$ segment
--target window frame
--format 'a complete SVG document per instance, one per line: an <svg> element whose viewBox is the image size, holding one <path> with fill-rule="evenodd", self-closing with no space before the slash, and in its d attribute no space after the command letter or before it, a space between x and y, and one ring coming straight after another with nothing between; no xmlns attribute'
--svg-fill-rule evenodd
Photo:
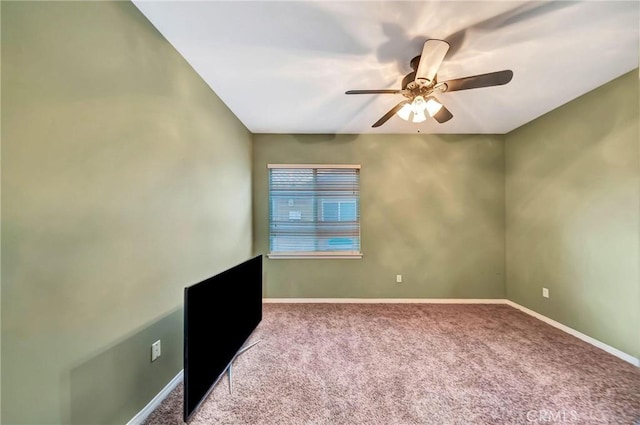
<svg viewBox="0 0 640 425"><path fill-rule="evenodd" d="M268 217L267 219L269 251L266 258L273 259L361 259L363 256L361 242L361 218L359 214L356 215L358 219L358 229L359 251L283 251L271 252L271 219L272 207L271 189L269 186L268 193ZM324 168L327 169L355 169L360 173L361 167L359 164L267 164L268 173L268 179L271 180L270 169L304 169L315 170ZM314 197L313 201L315 206L316 221L320 218L320 212L317 205L321 200ZM360 191L357 198L353 201L356 206L356 211L360 211ZM360 175L358 177L358 189L360 190Z"/></svg>

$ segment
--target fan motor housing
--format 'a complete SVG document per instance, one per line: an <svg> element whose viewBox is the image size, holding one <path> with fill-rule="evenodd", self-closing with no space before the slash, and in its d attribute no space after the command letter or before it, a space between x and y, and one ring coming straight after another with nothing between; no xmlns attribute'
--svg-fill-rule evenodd
<svg viewBox="0 0 640 425"><path fill-rule="evenodd" d="M402 81L402 94L406 97L412 100L416 97L419 96L427 97L429 95L433 92L437 83L437 75L434 79L429 85L423 86L415 82L415 78L416 72L411 72L404 77Z"/></svg>
<svg viewBox="0 0 640 425"><path fill-rule="evenodd" d="M409 84L415 81L415 72L411 72L403 78L402 83L402 88L403 90L407 89Z"/></svg>

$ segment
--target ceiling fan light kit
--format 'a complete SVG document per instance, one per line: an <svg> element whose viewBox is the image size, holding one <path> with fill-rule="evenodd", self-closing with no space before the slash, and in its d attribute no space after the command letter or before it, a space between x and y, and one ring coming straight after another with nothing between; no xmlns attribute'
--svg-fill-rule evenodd
<svg viewBox="0 0 640 425"><path fill-rule="evenodd" d="M425 112L439 123L444 123L453 118L453 114L440 102L434 97L434 93L441 93L507 84L513 77L512 70L506 70L466 77L441 82L437 82L437 72L449 49L449 43L443 40L429 39L424 44L422 54L413 58L410 63L413 71L403 78L401 90L386 89L376 90L349 90L344 94L401 94L407 99L400 102L375 123L371 127L379 127L395 115L406 121L410 120L414 123L424 122L426 118Z"/></svg>
<svg viewBox="0 0 640 425"><path fill-rule="evenodd" d="M440 102L439 102L433 97L429 97L425 103L425 107L430 117L434 116L440 111L443 106Z"/></svg>
<svg viewBox="0 0 640 425"><path fill-rule="evenodd" d="M401 109L396 114L402 119L406 121L410 120L415 123L425 122L426 118L425 111L430 117L434 117L441 109L444 106L433 97L429 97L426 99L422 96L416 96L412 103L405 102Z"/></svg>

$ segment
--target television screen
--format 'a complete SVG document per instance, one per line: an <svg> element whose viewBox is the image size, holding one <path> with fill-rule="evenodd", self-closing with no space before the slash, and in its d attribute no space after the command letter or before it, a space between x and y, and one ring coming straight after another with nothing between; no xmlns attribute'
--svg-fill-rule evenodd
<svg viewBox="0 0 640 425"><path fill-rule="evenodd" d="M184 421L186 422L203 401L223 374L236 354L262 319L262 256L260 255L196 284L185 288L184 295Z"/></svg>

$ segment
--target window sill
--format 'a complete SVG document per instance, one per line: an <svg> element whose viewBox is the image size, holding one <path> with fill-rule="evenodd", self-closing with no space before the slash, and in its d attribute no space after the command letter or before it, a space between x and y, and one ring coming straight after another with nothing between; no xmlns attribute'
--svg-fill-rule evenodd
<svg viewBox="0 0 640 425"><path fill-rule="evenodd" d="M360 253L270 253L266 255L270 259L361 259L363 255Z"/></svg>

